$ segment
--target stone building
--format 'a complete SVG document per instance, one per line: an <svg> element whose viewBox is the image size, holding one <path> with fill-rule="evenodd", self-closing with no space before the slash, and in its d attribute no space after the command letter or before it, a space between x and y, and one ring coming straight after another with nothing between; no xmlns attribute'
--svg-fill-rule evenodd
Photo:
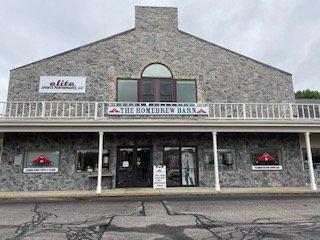
<svg viewBox="0 0 320 240"><path fill-rule="evenodd" d="M318 147L320 119L319 104L296 103L294 97L292 75L288 73L204 40L182 31L178 27L177 8L149 7L136 7L135 28L124 32L18 68L11 70L8 97L8 101L0 105L0 138L4 140L0 165L0 191L95 189L99 192L103 189L122 187L153 187L153 166L166 166L166 186L171 187L202 186L221 188L227 187L307 186L316 189L316 181L320 182L319 174L312 169L320 170ZM311 154L305 157L305 151L311 153L310 143L310 132L313 152L317 157L313 159Z"/></svg>

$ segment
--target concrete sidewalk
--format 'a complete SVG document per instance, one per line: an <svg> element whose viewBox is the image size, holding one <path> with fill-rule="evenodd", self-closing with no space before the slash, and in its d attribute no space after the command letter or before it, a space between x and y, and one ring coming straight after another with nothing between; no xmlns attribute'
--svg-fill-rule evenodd
<svg viewBox="0 0 320 240"><path fill-rule="evenodd" d="M0 192L0 200L20 200L43 199L51 200L74 198L80 198L87 199L101 197L121 197L154 196L177 196L200 195L213 195L220 196L233 195L237 196L246 195L296 195L311 194L320 196L320 191L313 191L308 187L276 187L254 188L222 188L220 192L215 191L214 187L191 187L187 188L171 188L163 189L141 188L123 188L103 190L101 194L97 194L95 190L51 191L36 191L14 192Z"/></svg>

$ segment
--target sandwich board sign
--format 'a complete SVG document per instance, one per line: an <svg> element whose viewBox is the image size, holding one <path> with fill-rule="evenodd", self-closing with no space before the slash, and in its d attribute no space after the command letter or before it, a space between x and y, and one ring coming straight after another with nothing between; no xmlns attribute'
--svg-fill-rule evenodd
<svg viewBox="0 0 320 240"><path fill-rule="evenodd" d="M153 166L153 188L156 189L166 189L166 166L161 166L161 165L159 166Z"/></svg>

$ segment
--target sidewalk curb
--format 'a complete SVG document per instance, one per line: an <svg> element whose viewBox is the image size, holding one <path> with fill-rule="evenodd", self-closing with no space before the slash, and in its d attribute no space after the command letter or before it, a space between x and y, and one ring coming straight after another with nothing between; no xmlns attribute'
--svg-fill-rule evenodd
<svg viewBox="0 0 320 240"><path fill-rule="evenodd" d="M225 188L218 192L210 188L201 188L199 189L195 188L189 189L185 188L169 189L143 189L118 189L104 190L101 194L97 194L94 190L72 191L54 191L40 192L36 191L28 192L0 192L0 201L7 201L44 200L66 200L81 199L85 200L120 197L178 197L196 196L229 197L235 196L233 197L276 196L313 196L320 197L320 191L313 191L308 188L242 188Z"/></svg>

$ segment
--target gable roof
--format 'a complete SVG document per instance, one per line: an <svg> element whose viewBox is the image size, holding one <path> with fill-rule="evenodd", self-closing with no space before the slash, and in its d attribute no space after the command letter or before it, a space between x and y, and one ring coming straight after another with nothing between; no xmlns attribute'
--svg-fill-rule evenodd
<svg viewBox="0 0 320 240"><path fill-rule="evenodd" d="M53 55L30 63L20 66L10 70L11 71L13 71L33 64L58 56L86 47L114 38L128 33L133 31L137 28L133 28L123 32L98 40L72 49ZM203 42L214 46L232 53L238 55L238 56L246 58L257 63L269 68L279 71L288 75L292 75L292 74L280 69L267 64L249 57L236 52L229 49L213 43L191 34L178 29L178 32L183 33L181 34L187 35L198 40Z"/></svg>

